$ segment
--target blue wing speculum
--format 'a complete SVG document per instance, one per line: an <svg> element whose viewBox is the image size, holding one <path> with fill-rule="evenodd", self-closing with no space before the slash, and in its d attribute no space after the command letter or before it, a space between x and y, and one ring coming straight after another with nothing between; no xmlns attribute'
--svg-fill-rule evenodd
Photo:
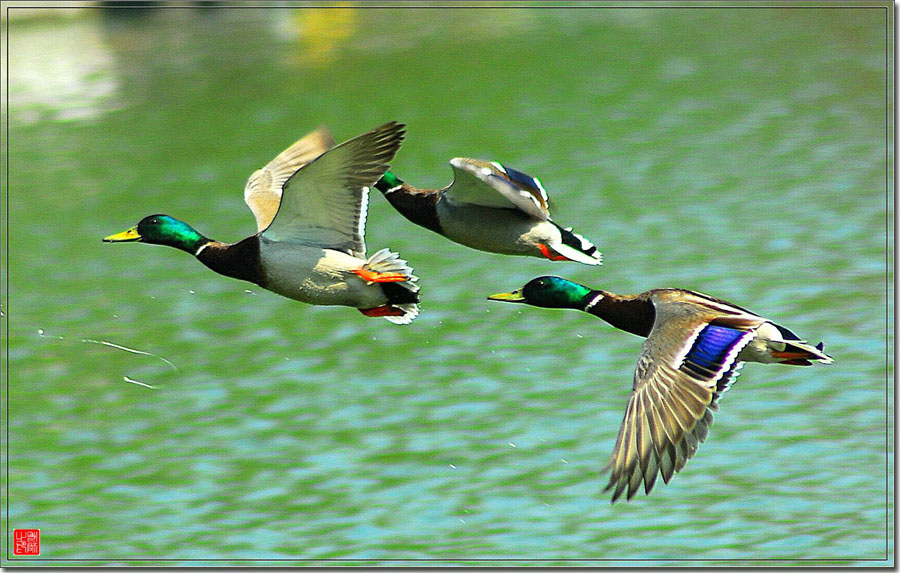
<svg viewBox="0 0 900 573"><path fill-rule="evenodd" d="M526 174L505 166L504 167L507 176L512 180L524 187L539 191L543 191L543 187L537 179Z"/></svg>
<svg viewBox="0 0 900 573"><path fill-rule="evenodd" d="M710 324L701 330L695 339L693 345L686 355L680 369L692 376L704 380L718 379L723 380L730 377L735 365L735 358L740 351L754 336L754 332ZM724 388L716 388L721 392Z"/></svg>

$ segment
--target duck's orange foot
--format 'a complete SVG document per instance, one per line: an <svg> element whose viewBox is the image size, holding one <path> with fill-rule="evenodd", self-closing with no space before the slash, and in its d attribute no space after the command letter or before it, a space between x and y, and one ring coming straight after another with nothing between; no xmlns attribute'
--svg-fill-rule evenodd
<svg viewBox="0 0 900 573"><path fill-rule="evenodd" d="M808 359L813 356L807 352L799 352L785 351L781 352L777 351L771 351L771 355L778 360L779 363L789 365L808 366L812 364Z"/></svg>
<svg viewBox="0 0 900 573"><path fill-rule="evenodd" d="M368 269L363 267L352 271L355 274L364 280L367 284L393 282L406 282L410 277L402 273L388 272L382 273Z"/></svg>
<svg viewBox="0 0 900 573"><path fill-rule="evenodd" d="M406 313L402 309L389 305L383 305L381 306L365 309L357 309L363 314L368 317L402 316Z"/></svg>
<svg viewBox="0 0 900 573"><path fill-rule="evenodd" d="M547 245L543 243L539 243L538 245L541 252L547 259L554 261L561 261L570 260L566 257L558 254L550 249Z"/></svg>

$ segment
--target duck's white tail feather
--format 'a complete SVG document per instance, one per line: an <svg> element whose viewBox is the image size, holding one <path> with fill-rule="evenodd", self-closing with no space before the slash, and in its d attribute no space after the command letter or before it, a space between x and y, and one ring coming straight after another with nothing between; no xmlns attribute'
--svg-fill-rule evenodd
<svg viewBox="0 0 900 573"><path fill-rule="evenodd" d="M602 255L598 250L596 246L583 236L573 231L571 227L567 228L560 227L554 223L560 232L561 244L552 246L556 251L570 260L590 265L598 265L602 264Z"/></svg>
<svg viewBox="0 0 900 573"><path fill-rule="evenodd" d="M384 316L385 319L395 324L402 325L411 323L419 314L419 308L417 303L410 303L408 304L399 304L391 305L402 310L403 310L405 314L398 316Z"/></svg>
<svg viewBox="0 0 900 573"><path fill-rule="evenodd" d="M804 366L811 365L813 361L828 364L834 362L833 358L824 352L824 346L822 342L814 346L801 339L790 330L766 320L756 328L756 338L742 352L737 359L766 363L775 363Z"/></svg>
<svg viewBox="0 0 900 573"><path fill-rule="evenodd" d="M364 265L366 269L379 273L394 273L401 274L407 277L405 281L379 283L387 298L390 306L403 311L403 315L382 317L395 324L408 324L419 314L418 297L419 286L415 284L418 279L413 273L412 267L396 253L385 248L380 250L371 256Z"/></svg>
<svg viewBox="0 0 900 573"><path fill-rule="evenodd" d="M802 358L808 361L819 361L824 364L829 364L834 362L833 358L823 352L824 344L820 342L818 345L814 346L798 341L787 341L785 345L785 351L794 353L805 354Z"/></svg>
<svg viewBox="0 0 900 573"><path fill-rule="evenodd" d="M391 251L387 248L383 248L371 256L363 266L367 269L379 273L399 273L408 277L407 281L400 284L413 283L418 281L418 277L412 274L413 270L406 260L400 258L399 254ZM410 284L406 287L413 292L419 291L418 285Z"/></svg>

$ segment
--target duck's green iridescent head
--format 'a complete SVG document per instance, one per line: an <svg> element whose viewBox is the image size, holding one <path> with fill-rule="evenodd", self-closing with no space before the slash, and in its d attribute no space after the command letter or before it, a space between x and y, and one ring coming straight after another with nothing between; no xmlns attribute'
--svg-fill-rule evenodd
<svg viewBox="0 0 900 573"><path fill-rule="evenodd" d="M103 239L104 242L131 242L136 241L154 244L159 244L174 247L195 254L202 245L209 240L189 225L168 215L158 214L146 217L139 222L137 226L120 233L108 236Z"/></svg>
<svg viewBox="0 0 900 573"><path fill-rule="evenodd" d="M585 298L594 291L590 288L563 278L554 276L542 276L529 281L522 289L507 293L500 293L489 296L489 300L524 303L534 306L546 308L562 308L583 309L585 305Z"/></svg>
<svg viewBox="0 0 900 573"><path fill-rule="evenodd" d="M374 185L378 190L384 193L402 185L403 181L392 172L387 170L378 181Z"/></svg>

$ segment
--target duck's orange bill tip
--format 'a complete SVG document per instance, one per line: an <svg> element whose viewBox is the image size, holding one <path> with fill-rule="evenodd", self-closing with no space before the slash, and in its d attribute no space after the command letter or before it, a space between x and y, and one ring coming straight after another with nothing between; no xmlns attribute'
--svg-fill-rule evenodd
<svg viewBox="0 0 900 573"><path fill-rule="evenodd" d="M135 227L119 233L108 236L103 238L103 242L122 242L137 241L141 239L136 227Z"/></svg>
<svg viewBox="0 0 900 573"><path fill-rule="evenodd" d="M520 291L515 291L507 293L499 293L488 296L488 300L500 301L507 302L524 302L525 298L521 295Z"/></svg>

